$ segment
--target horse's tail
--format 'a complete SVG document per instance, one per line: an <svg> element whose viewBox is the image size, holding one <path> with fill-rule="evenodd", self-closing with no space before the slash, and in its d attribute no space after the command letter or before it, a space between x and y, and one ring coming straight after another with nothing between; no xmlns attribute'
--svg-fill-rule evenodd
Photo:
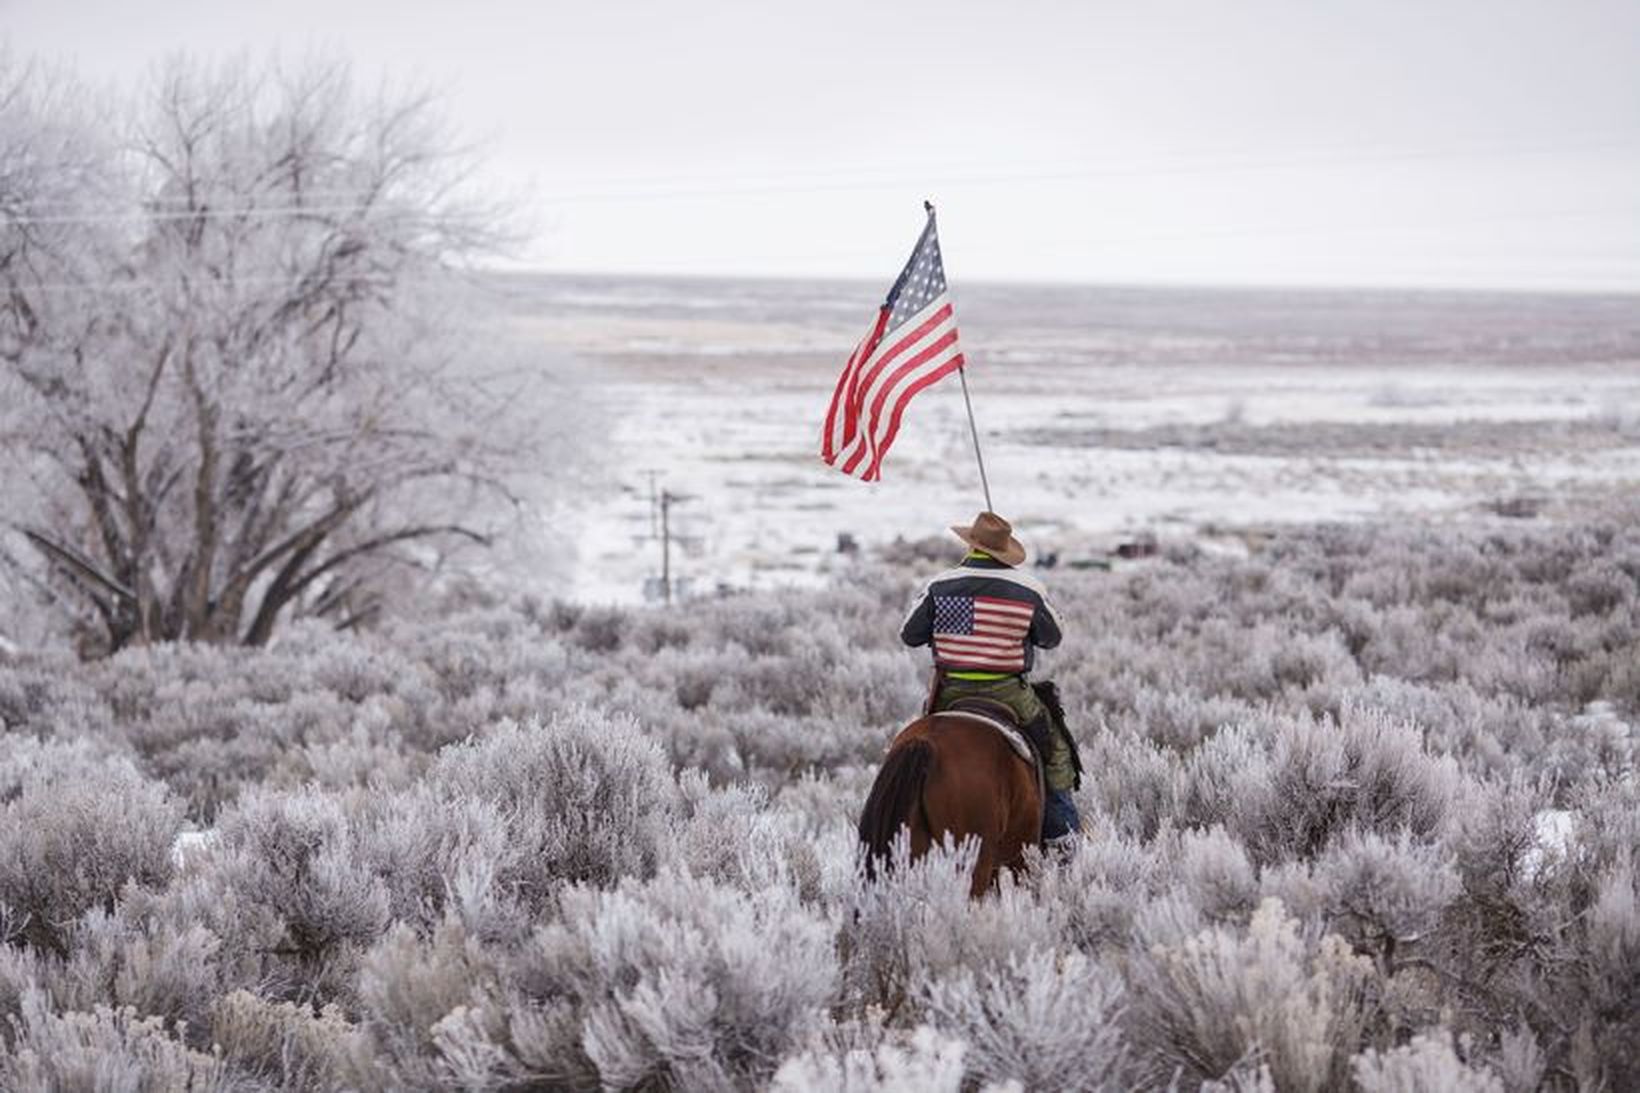
<svg viewBox="0 0 1640 1093"><path fill-rule="evenodd" d="M878 861L889 856L892 843L902 825L911 825L914 816L922 821L924 828L929 827L921 796L934 758L934 747L927 739L917 738L892 749L884 762L865 803L858 826L859 839L866 849L865 871L868 879L874 879Z"/></svg>

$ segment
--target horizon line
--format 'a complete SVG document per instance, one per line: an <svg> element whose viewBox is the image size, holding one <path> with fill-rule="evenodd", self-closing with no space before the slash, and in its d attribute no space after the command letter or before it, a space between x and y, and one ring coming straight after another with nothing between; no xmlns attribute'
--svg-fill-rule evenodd
<svg viewBox="0 0 1640 1093"><path fill-rule="evenodd" d="M963 284L988 287L1029 287L1244 292L1349 292L1516 296L1538 296L1640 299L1640 283L1622 286L1523 284L1470 284L1431 282L1339 281L1335 282L1251 281L1225 281L1154 279L1114 280L1101 278L1007 277L963 278ZM753 281L793 283L817 282L847 284L886 282L893 278L859 274L820 273L800 274L766 271L694 271L575 268L494 265L472 267L477 273L525 276L712 281Z"/></svg>

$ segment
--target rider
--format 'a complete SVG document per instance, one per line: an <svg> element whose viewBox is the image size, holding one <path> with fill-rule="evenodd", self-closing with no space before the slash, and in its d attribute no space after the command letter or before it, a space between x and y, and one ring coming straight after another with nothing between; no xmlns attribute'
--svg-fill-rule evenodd
<svg viewBox="0 0 1640 1093"><path fill-rule="evenodd" d="M1036 647L1053 648L1062 640L1060 621L1041 582L1015 568L1025 559L1025 547L1013 537L1010 522L986 510L970 525L950 528L971 549L959 565L931 579L915 600L901 629L902 641L913 647L932 643L937 679L932 711L948 709L959 699L979 697L1002 703L1014 713L1021 727L1046 746L1042 748L1047 799L1044 803L1044 844L1069 851L1081 826L1070 792L1079 781L1071 744L1026 679Z"/></svg>

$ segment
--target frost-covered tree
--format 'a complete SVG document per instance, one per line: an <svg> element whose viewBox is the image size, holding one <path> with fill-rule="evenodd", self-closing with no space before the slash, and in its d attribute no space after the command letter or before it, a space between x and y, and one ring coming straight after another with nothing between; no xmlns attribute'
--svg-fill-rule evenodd
<svg viewBox="0 0 1640 1093"><path fill-rule="evenodd" d="M124 105L87 125L89 96L69 82L0 60L0 498L13 545L9 550L105 650L169 638L263 644L283 617L311 613L348 625L374 609L371 591L389 566L430 561L449 546L488 539L479 504L500 494L525 436L506 407L520 402L455 339L463 263L500 243L495 217L466 196L463 165L428 96L361 92L342 64L168 64Z"/></svg>

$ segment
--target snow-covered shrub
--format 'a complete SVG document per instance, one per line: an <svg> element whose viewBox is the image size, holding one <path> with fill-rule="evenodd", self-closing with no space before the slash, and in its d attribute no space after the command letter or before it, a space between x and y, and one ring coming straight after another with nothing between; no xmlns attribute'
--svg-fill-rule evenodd
<svg viewBox="0 0 1640 1093"><path fill-rule="evenodd" d="M1244 700L1223 695L1204 697L1189 688L1161 690L1144 687L1137 690L1128 706L1135 732L1162 746L1181 752L1187 752L1226 725L1246 718L1253 710ZM1118 729L1128 724L1129 716L1123 710L1111 720Z"/></svg>
<svg viewBox="0 0 1640 1093"><path fill-rule="evenodd" d="M929 1020L968 1045L965 1055L969 1076L985 1082L1019 1081L1025 1089L1080 1091L1126 1090L1132 1087L1126 1043L1119 1022L1124 991L1119 977L1076 951L1061 957L1050 951L1037 951L976 975L969 970L924 986L921 997Z"/></svg>
<svg viewBox="0 0 1640 1093"><path fill-rule="evenodd" d="M804 907L791 889L777 885L750 893L670 870L645 883L628 879L607 892L576 886L562 894L562 919L541 928L514 972L514 984L524 997L543 1006L570 1003L579 1021L581 1053L605 1086L627 1088L659 1082L687 1088L723 1088L772 1075L782 1059L816 1032L839 975L830 924Z"/></svg>
<svg viewBox="0 0 1640 1093"><path fill-rule="evenodd" d="M119 914L91 911L76 924L68 939L67 959L45 958L37 965L34 977L58 1011L91 1010L102 1004L140 1016L161 1018L169 1027L186 1027L194 1047L204 1046L205 1019L219 986L217 963L218 938L201 924L181 924L154 917L138 919L122 910Z"/></svg>
<svg viewBox="0 0 1640 1093"><path fill-rule="evenodd" d="M40 980L44 978L48 967L47 960L34 950L7 943L0 943L0 1048L14 1041L25 997L32 991L40 991Z"/></svg>
<svg viewBox="0 0 1640 1093"><path fill-rule="evenodd" d="M1080 796L1091 799L1097 810L1111 817L1117 829L1127 836L1147 840L1154 837L1163 825L1176 817L1185 783L1177 760L1149 740L1113 731L1102 731L1080 741L1085 770L1095 773L1085 776ZM1218 820L1193 815L1190 822L1207 825Z"/></svg>
<svg viewBox="0 0 1640 1093"><path fill-rule="evenodd" d="M1219 734L1193 757L1185 816L1193 823L1224 823L1242 838L1256 861L1267 863L1316 854L1351 825L1391 834L1404 828L1421 837L1433 834L1443 822L1460 780L1452 761L1424 753L1417 730L1365 708L1348 706L1338 722L1300 717L1283 719L1273 726L1243 725ZM1267 759L1260 759L1260 739L1269 739Z"/></svg>
<svg viewBox="0 0 1640 1093"><path fill-rule="evenodd" d="M1166 883L1166 865L1155 842L1146 845L1116 829L1102 816L1085 816L1082 846L1071 860L1041 871L1031 880L1038 900L1063 920L1065 940L1081 949L1095 953L1127 945L1139 910L1154 897Z"/></svg>
<svg viewBox="0 0 1640 1093"><path fill-rule="evenodd" d="M389 920L388 888L365 861L359 845L361 834L342 798L314 790L285 795L258 790L242 799L222 819L219 858L237 899L283 924L280 954L307 968L331 965L375 941L386 930Z"/></svg>
<svg viewBox="0 0 1640 1093"><path fill-rule="evenodd" d="M921 984L965 970L998 968L1033 951L1053 948L1061 931L1060 908L1039 903L1027 887L1017 884L1004 871L995 895L975 902L971 897L973 870L979 853L977 840L936 846L918 860L910 861L908 836L903 828L892 845L889 866L871 883L855 886L850 893L843 939L849 992L864 1002L895 1010L917 995Z"/></svg>
<svg viewBox="0 0 1640 1093"><path fill-rule="evenodd" d="M1356 1085L1364 1093L1504 1093L1505 1085L1495 1073L1466 1064L1454 1050L1449 1033L1416 1036L1410 1043L1387 1051L1368 1050L1352 1059L1351 1066Z"/></svg>
<svg viewBox="0 0 1640 1093"><path fill-rule="evenodd" d="M196 1090L208 1092L233 1088L221 1058L191 1049L166 1034L159 1018L138 1018L130 1011L101 1006L89 1012L54 1013L40 991L30 991L24 998L16 1025L16 1041L8 1045L0 1038L0 1088L19 1090L48 1090L81 1093L105 1090Z"/></svg>
<svg viewBox="0 0 1640 1093"><path fill-rule="evenodd" d="M522 897L538 907L557 884L579 881L606 886L625 876L651 876L659 865L680 807L679 791L664 753L631 721L579 709L544 722L502 725L477 741L444 750L428 772L428 790L444 801L478 800L494 807L505 817L518 871L498 880L516 886Z"/></svg>
<svg viewBox="0 0 1640 1093"><path fill-rule="evenodd" d="M538 912L551 897L551 883L542 874L531 845L515 838L507 811L497 801L440 794L422 780L403 792L372 797L362 806L356 820L365 830L359 853L385 885L391 919L428 931L452 914L477 936L498 937L521 930L532 908Z"/></svg>
<svg viewBox="0 0 1640 1093"><path fill-rule="evenodd" d="M966 1044L924 1025L901 1035L883 1034L879 1026L876 1042L869 1046L817 1047L789 1057L773 1077L770 1087L774 1093L958 1093L964 1086Z"/></svg>
<svg viewBox="0 0 1640 1093"><path fill-rule="evenodd" d="M0 732L102 740L119 735L108 689L94 676L89 678L81 665L63 653L43 653L13 663L0 659Z"/></svg>
<svg viewBox="0 0 1640 1093"><path fill-rule="evenodd" d="M76 919L92 908L111 909L127 884L162 886L172 876L171 846L181 823L181 807L161 785L144 778L124 759L98 758L88 746L72 744L27 745L12 751L0 770L0 901L21 924L22 937L34 945L62 954L67 952L67 934Z"/></svg>
<svg viewBox="0 0 1640 1093"><path fill-rule="evenodd" d="M372 1086L385 1089L487 1088L508 1072L507 1054L498 1044L505 1030L498 1006L498 973L479 943L455 922L446 922L425 940L404 926L388 933L361 961L358 991L364 1026L374 1057Z"/></svg>
<svg viewBox="0 0 1640 1093"><path fill-rule="evenodd" d="M1456 927L1473 961L1508 960L1511 953L1519 953L1528 939L1526 907L1533 903L1533 871L1527 864L1538 842L1536 815L1550 804L1544 789L1518 778L1506 782L1490 783L1473 790L1457 811L1447 846L1452 851L1463 891L1452 910Z"/></svg>
<svg viewBox="0 0 1640 1093"><path fill-rule="evenodd" d="M1547 1067L1547 1059L1532 1030L1523 1023L1514 1029L1501 1032L1497 1049L1490 1059L1490 1067L1501 1077L1506 1093L1535 1093L1542 1085Z"/></svg>
<svg viewBox="0 0 1640 1093"><path fill-rule="evenodd" d="M375 707L364 707L357 713L342 738L307 744L286 754L268 780L270 784L292 786L311 783L323 788L338 789L367 786L387 790L407 787L426 766L428 758L425 754L407 747L399 734L384 723L385 712Z"/></svg>
<svg viewBox="0 0 1640 1093"><path fill-rule="evenodd" d="M1633 601L1639 591L1635 576L1625 572L1611 561L1590 559L1582 562L1565 579L1564 586L1568 605L1573 615L1603 615Z"/></svg>
<svg viewBox="0 0 1640 1093"><path fill-rule="evenodd" d="M789 815L800 818L811 834L841 826L852 829L875 778L877 768L870 764L845 764L823 772L809 771L783 785L773 797L774 804Z"/></svg>
<svg viewBox="0 0 1640 1093"><path fill-rule="evenodd" d="M1460 879L1448 854L1437 846L1415 842L1405 833L1389 837L1352 828L1309 863L1265 875L1265 893L1279 897L1303 918L1314 914L1353 945L1357 951L1377 955L1386 973L1393 971L1396 955L1429 939L1460 892Z"/></svg>
<svg viewBox="0 0 1640 1093"><path fill-rule="evenodd" d="M271 1002L241 988L216 998L210 1014L209 1036L234 1074L282 1090L317 1093L359 1085L359 1071L369 1072L369 1056L362 1032L348 1021L335 1006L316 1013L309 1006L286 1002Z"/></svg>
<svg viewBox="0 0 1640 1093"><path fill-rule="evenodd" d="M626 612L616 608L603 607L588 609L581 613L573 628L572 639L580 648L595 653L610 653L619 650L631 619Z"/></svg>
<svg viewBox="0 0 1640 1093"><path fill-rule="evenodd" d="M689 772L680 779L688 816L676 829L672 839L670 861L690 873L753 892L775 884L792 886L806 899L819 898L820 864L800 818L771 808L768 795L756 786L734 787L713 791L701 775Z"/></svg>
<svg viewBox="0 0 1640 1093"><path fill-rule="evenodd" d="M1137 1044L1155 1082L1166 1083L1177 1068L1189 1081L1219 1080L1244 1060L1255 1057L1267 1066L1279 1089L1315 1091L1342 1088L1363 1020L1364 989L1372 974L1370 962L1350 954L1347 944L1335 936L1305 937L1277 899L1263 902L1245 930L1213 925L1181 941L1157 942L1136 962L1131 974Z"/></svg>
<svg viewBox="0 0 1640 1093"><path fill-rule="evenodd" d="M1633 858L1629 861L1614 865L1600 877L1588 918L1587 937L1590 970L1591 1004L1599 1010L1609 1013L1620 1013L1625 1006L1629 1009L1629 1026L1640 1026L1640 1015L1635 1015L1633 1003L1640 993L1640 865Z"/></svg>
<svg viewBox="0 0 1640 1093"><path fill-rule="evenodd" d="M1534 766L1535 770L1549 777L1556 786L1561 803L1572 802L1584 796L1588 789L1587 783L1616 780L1634 771L1635 733L1633 725L1617 715L1608 704L1599 703L1571 717L1557 718L1549 729L1547 744Z"/></svg>
<svg viewBox="0 0 1640 1093"><path fill-rule="evenodd" d="M1205 832L1187 832L1181 836L1173 872L1176 881L1189 893L1192 900L1210 920L1231 919L1246 920L1258 902L1259 888L1254 868L1243 846L1222 828L1214 827Z"/></svg>

